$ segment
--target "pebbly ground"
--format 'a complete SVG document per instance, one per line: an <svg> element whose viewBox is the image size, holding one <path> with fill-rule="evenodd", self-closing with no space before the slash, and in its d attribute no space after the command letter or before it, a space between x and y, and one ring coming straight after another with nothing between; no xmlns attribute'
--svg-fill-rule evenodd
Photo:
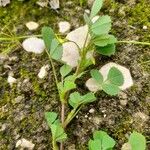
<svg viewBox="0 0 150 150"><path fill-rule="evenodd" d="M10 51L9 55L0 59L0 103L1 109L0 114L1 118L0 141L0 150L14 150L16 142L22 138L32 141L35 145L35 150L51 150L51 142L50 131L44 119L44 111L60 111L56 88L54 82L52 72L50 67L48 76L44 79L40 79L36 76L43 65L49 64L48 59L45 53L41 55L36 55L25 52L23 49L14 43L14 47L10 47L8 43L0 43L0 51L3 52L8 50ZM86 150L87 144L89 139L92 135L92 131L101 129L108 132L117 142L116 149L117 150L121 149L121 145L126 142L129 135L133 130L140 132L150 141L150 122L149 118L150 108L150 79L149 75L150 71L150 64L149 60L150 54L150 47L146 46L126 44L118 44L116 54L110 58L108 57L98 56L95 68L99 68L106 63L112 61L125 66L130 69L134 82L134 86L114 97L107 96L104 92L97 93L97 101L83 108L78 115L67 128L68 138L65 149L74 150ZM77 1L63 1L61 8L58 12L54 11L49 8L41 8L32 1L19 2L12 0L11 4L4 8L0 8L0 28L1 33L4 26L3 32L19 35L34 34L39 34L42 26L47 25L52 26L57 33L58 29L57 24L60 21L66 20L70 22L73 29L78 26L83 24L83 20L82 15L85 9L90 8L86 3L81 7ZM114 1L106 1L102 11L103 14L108 14L112 17L113 23L112 33L116 35L119 40L135 40L149 42L150 40L150 11L150 7L149 0L131 0L125 1L118 0ZM29 32L25 26L25 23L30 20L38 22L40 26L37 31ZM88 79L89 75L86 75L83 80L78 79L78 89L83 93L87 91L87 90L83 83ZM7 81L8 75L11 72L18 81L11 88ZM147 143L147 150L150 150L150 145ZM142 26L147 26L147 30L146 28Z"/></svg>

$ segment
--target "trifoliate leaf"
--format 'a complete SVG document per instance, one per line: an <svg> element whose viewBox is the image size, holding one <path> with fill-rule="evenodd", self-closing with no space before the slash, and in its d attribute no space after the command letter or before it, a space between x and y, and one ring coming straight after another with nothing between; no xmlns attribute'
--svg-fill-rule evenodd
<svg viewBox="0 0 150 150"><path fill-rule="evenodd" d="M63 48L62 46L56 38L54 38L51 43L50 54L51 57L56 60L60 60L62 58Z"/></svg>
<svg viewBox="0 0 150 150"><path fill-rule="evenodd" d="M146 141L145 137L141 134L137 132L133 132L130 136L129 139L129 144L131 145L132 149L133 150L145 150L146 148Z"/></svg>
<svg viewBox="0 0 150 150"><path fill-rule="evenodd" d="M113 35L109 35L108 34L104 35L96 36L93 40L94 44L98 46L103 47L109 44L113 44L117 42L117 40Z"/></svg>
<svg viewBox="0 0 150 150"><path fill-rule="evenodd" d="M116 68L114 67L112 67L109 71L107 78L107 79L109 82L110 83L118 86L122 86L124 82L124 78L122 72Z"/></svg>
<svg viewBox="0 0 150 150"><path fill-rule="evenodd" d="M102 75L98 70L94 69L92 70L90 71L92 72L90 72L93 79L100 84L104 83L103 82L103 76Z"/></svg>
<svg viewBox="0 0 150 150"><path fill-rule="evenodd" d="M103 55L110 56L114 54L115 52L115 45L113 44L109 44L109 45L102 47L98 47L97 45L96 50L97 52Z"/></svg>
<svg viewBox="0 0 150 150"><path fill-rule="evenodd" d="M63 65L60 69L60 73L62 77L64 77L70 73L72 69L70 66L65 64L66 65Z"/></svg>
<svg viewBox="0 0 150 150"><path fill-rule="evenodd" d="M112 96L115 95L117 95L120 91L119 87L116 85L110 83L106 83L102 85L102 87L103 91Z"/></svg>
<svg viewBox="0 0 150 150"><path fill-rule="evenodd" d="M91 27L92 32L96 35L99 35L108 34L109 30L110 32L111 26L111 18L110 17L106 15L107 16L103 16L98 19Z"/></svg>
<svg viewBox="0 0 150 150"><path fill-rule="evenodd" d="M100 10L103 4L103 0L95 0L92 7L90 17L91 19L97 15L97 14Z"/></svg>
<svg viewBox="0 0 150 150"><path fill-rule="evenodd" d="M45 117L49 126L51 127L51 126L56 120L58 115L54 112L46 112L45 115Z"/></svg>
<svg viewBox="0 0 150 150"><path fill-rule="evenodd" d="M64 91L66 92L75 88L76 88L76 84L74 82L67 80L64 82Z"/></svg>
<svg viewBox="0 0 150 150"><path fill-rule="evenodd" d="M115 142L114 139L111 138L106 132L102 131L95 131L93 135L94 140L99 140L103 143L101 143L102 150L106 150L111 149L115 146Z"/></svg>
<svg viewBox="0 0 150 150"><path fill-rule="evenodd" d="M76 108L83 104L91 103L92 102L96 100L96 98L94 94L92 93L91 92L84 95L79 95L81 94L77 92L73 92L75 93L70 94L69 103L73 108Z"/></svg>
<svg viewBox="0 0 150 150"><path fill-rule="evenodd" d="M114 139L111 138L106 132L102 131L95 131L93 134L93 136L94 140L90 140L88 144L89 148L89 150L112 150L115 145L115 143Z"/></svg>
<svg viewBox="0 0 150 150"><path fill-rule="evenodd" d="M53 31L50 27L43 27L42 30L42 36L47 49L50 51L52 41L55 37L55 35Z"/></svg>

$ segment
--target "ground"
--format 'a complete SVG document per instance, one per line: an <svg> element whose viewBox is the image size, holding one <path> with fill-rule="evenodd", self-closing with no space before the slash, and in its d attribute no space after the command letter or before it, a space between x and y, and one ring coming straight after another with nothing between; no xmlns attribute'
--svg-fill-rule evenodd
<svg viewBox="0 0 150 150"><path fill-rule="evenodd" d="M60 104L58 100L56 87L55 86L52 72L50 67L48 76L44 79L38 79L37 75L41 67L46 64L49 64L48 58L46 54L38 55L28 53L14 43L12 48L8 43L0 43L0 51L5 52L9 51L8 57L0 61L0 90L1 120L0 149L5 150L11 150L15 149L16 141L21 138L25 138L32 141L35 145L36 150L51 150L51 142L50 131L44 118L44 112L49 111L60 111ZM150 112L150 87L149 83L150 63L149 59L150 55L150 47L148 46L125 44L117 44L117 53L112 57L108 57L98 56L96 66L91 66L95 68L99 68L108 62L112 61L125 66L130 69L134 82L134 86L114 97L107 96L104 92L97 93L97 101L85 107L79 112L78 117L74 119L67 129L68 137L69 137L65 145L67 149L86 150L87 144L89 139L92 135L92 131L101 129L105 131L117 141L116 150L119 150L122 144L127 142L127 138L132 131L135 130L142 133L146 137L147 141L150 141L150 121L148 117ZM41 28L45 25L50 25L57 33L58 31L57 23L60 21L66 20L70 22L73 29L78 26L83 24L83 20L82 15L85 9L89 9L89 7L85 2L82 7L77 0L71 1L63 1L61 8L57 12L48 8L41 8L37 5L36 5L34 0L30 1L19 2L15 0L12 0L11 4L4 8L0 8L0 32L2 32L2 27L5 33L10 34L9 31L17 36L35 34L40 34ZM127 0L129 1L120 0L112 1L106 0L105 4L102 10L102 14L109 14L113 21L113 27L111 32L120 40L134 40L150 42L150 0ZM37 21L40 25L39 29L34 32L29 32L25 26L27 21ZM7 77L10 72L13 72L14 76L17 80L17 83L11 88L7 82ZM86 75L83 80L78 80L78 89L84 93L88 90L84 87L84 82L88 79L89 75ZM95 110L92 114L88 112L91 108ZM147 144L147 150L150 150L150 144ZM143 26L147 26L147 29L143 29ZM61 64L56 64L54 65L58 66Z"/></svg>

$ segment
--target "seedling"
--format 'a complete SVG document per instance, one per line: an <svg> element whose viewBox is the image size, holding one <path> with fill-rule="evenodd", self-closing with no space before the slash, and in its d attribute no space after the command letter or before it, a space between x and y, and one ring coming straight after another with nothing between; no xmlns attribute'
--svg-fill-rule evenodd
<svg viewBox="0 0 150 150"><path fill-rule="evenodd" d="M102 0L95 0L94 4L93 4L90 16L84 13L84 19L86 24L87 31L83 42L79 41L80 43L76 42L76 40L72 41L66 40L56 36L53 30L49 27L43 27L42 31L42 35L46 46L46 51L49 57L52 68L54 75L58 92L62 107L61 110L61 124L59 120L57 113L51 112L46 112L45 117L51 130L52 134L53 146L53 150L58 150L58 143L60 143L60 150L63 150L63 142L67 137L65 130L67 126L72 120L83 106L90 103L95 101L96 99L94 92L89 92L83 95L76 91L72 91L76 89L76 79L81 78L84 74L87 67L95 63L94 54L96 53L108 56L114 55L115 51L115 44L117 40L113 35L109 34L111 27L111 18L106 15L95 18L102 6ZM117 95L120 91L119 86L123 85L124 81L123 75L121 71L115 67L112 67L109 71L106 81L102 74L98 70L94 69L90 71L92 78L97 84L100 90L104 91L110 95ZM74 68L67 60L63 62L61 58L64 52L64 44L72 45L70 43L74 44L73 46L77 48L77 53L79 53L77 64ZM60 68L61 81L58 80L58 75L56 74L55 67L53 64L53 60L56 60L65 64ZM103 132L101 132L99 136L104 136L111 143L109 148L113 147L115 143L112 139ZM72 108L68 114L66 114L65 109L67 106L68 103ZM89 145L93 145L93 141L91 141ZM97 137L98 132L94 135ZM89 53L90 53L90 57L87 57ZM75 60L76 56L73 56Z"/></svg>
<svg viewBox="0 0 150 150"><path fill-rule="evenodd" d="M88 145L89 150L113 150L115 146L116 143L113 138L110 137L106 132L102 131L94 131L93 135L93 139L90 139ZM127 143L126 143L122 146L121 150L145 150L146 148L146 141L145 137L141 134L137 132L134 131L130 136Z"/></svg>

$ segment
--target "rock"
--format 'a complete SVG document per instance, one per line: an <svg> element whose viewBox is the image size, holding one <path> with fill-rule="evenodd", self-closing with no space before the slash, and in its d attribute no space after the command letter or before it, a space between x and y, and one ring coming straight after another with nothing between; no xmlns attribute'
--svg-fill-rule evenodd
<svg viewBox="0 0 150 150"><path fill-rule="evenodd" d="M69 31L71 27L70 23L66 21L61 21L61 23L60 21L58 25L59 27L59 32L64 34L65 33Z"/></svg>
<svg viewBox="0 0 150 150"><path fill-rule="evenodd" d="M0 6L6 7L5 6L10 3L10 0L0 0Z"/></svg>
<svg viewBox="0 0 150 150"><path fill-rule="evenodd" d="M120 104L123 106L126 106L128 101L126 100L120 100Z"/></svg>
<svg viewBox="0 0 150 150"><path fill-rule="evenodd" d="M47 7L48 3L48 1L44 1L40 0L35 3L42 7Z"/></svg>
<svg viewBox="0 0 150 150"><path fill-rule="evenodd" d="M133 84L133 82L129 69L126 68L122 66L112 62L109 63L105 65L99 70L102 75L104 79L104 81L106 81L108 73L109 73L109 71L112 67L116 67L118 70L122 72L124 78L124 82L122 86L118 87L122 90L124 90L132 86ZM96 92L99 88L96 84L96 83L91 77L88 81L87 79L86 85L90 91Z"/></svg>
<svg viewBox="0 0 150 150"><path fill-rule="evenodd" d="M88 6L91 7L92 7L94 0L88 0Z"/></svg>
<svg viewBox="0 0 150 150"><path fill-rule="evenodd" d="M35 30L39 27L39 24L33 21L29 21L31 22L27 22L26 25L26 26L30 31Z"/></svg>
<svg viewBox="0 0 150 150"><path fill-rule="evenodd" d="M149 28L147 26L143 26L143 29L146 30Z"/></svg>
<svg viewBox="0 0 150 150"><path fill-rule="evenodd" d="M17 149L19 147L24 148L28 148L28 150L33 150L33 149L35 145L36 144L34 144L31 142L23 138L22 139L17 141L16 146Z"/></svg>
<svg viewBox="0 0 150 150"><path fill-rule="evenodd" d="M18 79L16 79L10 75L9 75L7 80L11 87L15 82L16 84L17 80Z"/></svg>
<svg viewBox="0 0 150 150"><path fill-rule="evenodd" d="M73 145L68 146L68 150L77 150L75 148L75 144L71 144Z"/></svg>
<svg viewBox="0 0 150 150"><path fill-rule="evenodd" d="M141 112L136 112L138 113L133 114L134 119L139 120L141 119L144 123L145 122L149 119L149 116Z"/></svg>
<svg viewBox="0 0 150 150"><path fill-rule="evenodd" d="M55 10L60 8L59 0L50 0L49 5L50 3L51 8Z"/></svg>
<svg viewBox="0 0 150 150"><path fill-rule="evenodd" d="M90 10L89 9L85 9L85 11L84 12L88 14L90 14Z"/></svg>
<svg viewBox="0 0 150 150"><path fill-rule="evenodd" d="M3 64L4 62L5 61L9 58L8 55L4 54L0 54L0 64Z"/></svg>
<svg viewBox="0 0 150 150"><path fill-rule="evenodd" d="M74 30L67 34L66 38L67 40L75 42L81 49L83 48L86 38L86 37L88 33L88 26L86 25L84 26L82 26ZM85 45L86 47L89 43L91 38L89 34L87 40L87 41Z"/></svg>
<svg viewBox="0 0 150 150"><path fill-rule="evenodd" d="M0 131L2 132L6 130L7 126L7 124L2 124Z"/></svg>
<svg viewBox="0 0 150 150"><path fill-rule="evenodd" d="M89 111L89 113L94 113L95 111L92 107Z"/></svg>
<svg viewBox="0 0 150 150"><path fill-rule="evenodd" d="M23 48L28 52L32 52L38 54L40 54L44 51L45 47L44 41L42 39L35 37L30 37L32 38L25 39L22 44Z"/></svg>
<svg viewBox="0 0 150 150"><path fill-rule="evenodd" d="M49 65L43 65L45 66L41 67L39 74L38 72L38 76L41 80L42 79L46 77L48 73L47 70L49 69Z"/></svg>
<svg viewBox="0 0 150 150"><path fill-rule="evenodd" d="M121 149L122 150L132 150L132 148L130 144L129 143L125 143L125 145L124 143Z"/></svg>
<svg viewBox="0 0 150 150"><path fill-rule="evenodd" d="M67 42L63 44L63 50L62 61L66 62L66 64L72 67L76 67L78 65L78 61L80 58L78 50L78 48L75 43L71 42Z"/></svg>
<svg viewBox="0 0 150 150"><path fill-rule="evenodd" d="M94 124L99 125L102 121L102 119L101 118L96 116L97 117L95 117L92 119Z"/></svg>

